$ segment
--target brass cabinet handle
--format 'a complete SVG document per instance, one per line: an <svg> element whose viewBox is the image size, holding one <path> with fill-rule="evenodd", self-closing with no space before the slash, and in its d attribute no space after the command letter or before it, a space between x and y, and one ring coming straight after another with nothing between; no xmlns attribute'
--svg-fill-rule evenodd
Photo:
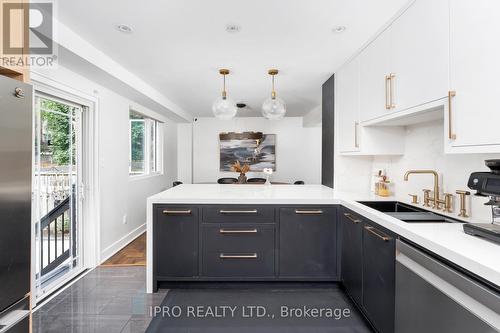
<svg viewBox="0 0 500 333"><path fill-rule="evenodd" d="M316 215L323 214L323 210L304 210L296 209L295 212L295 214L310 215Z"/></svg>
<svg viewBox="0 0 500 333"><path fill-rule="evenodd" d="M365 226L364 228L369 232L386 242L390 240L391 240L391 238L385 235L378 233L381 231L379 231L373 227L369 226ZM377 230L378 232L374 231Z"/></svg>
<svg viewBox="0 0 500 333"><path fill-rule="evenodd" d="M355 130L354 131L355 147L355 148L359 148L358 135L358 129L359 123L357 122L355 122L354 127Z"/></svg>
<svg viewBox="0 0 500 333"><path fill-rule="evenodd" d="M228 254L221 253L219 256L220 259L256 259L258 258L257 253L247 254L236 255Z"/></svg>
<svg viewBox="0 0 500 333"><path fill-rule="evenodd" d="M355 219L352 215L348 213L344 213L344 216L348 219L355 224L357 224L361 222L361 220L357 219Z"/></svg>
<svg viewBox="0 0 500 333"><path fill-rule="evenodd" d="M453 133L452 122L452 98L456 96L456 91L449 91L448 94L448 138L451 140L456 140L456 134Z"/></svg>
<svg viewBox="0 0 500 333"><path fill-rule="evenodd" d="M388 84L389 86L390 77L391 76L387 75L385 77L385 107L388 111L390 109L389 98L389 91Z"/></svg>
<svg viewBox="0 0 500 333"><path fill-rule="evenodd" d="M170 215L190 215L192 211L190 209L186 210L173 210L165 209L167 210L163 210L163 214Z"/></svg>
<svg viewBox="0 0 500 333"><path fill-rule="evenodd" d="M394 73L390 73L389 78L390 85L389 89L390 93L390 98L389 109L391 109L396 108L396 104L395 106L393 99L394 99L394 81L396 77L396 74Z"/></svg>
<svg viewBox="0 0 500 333"><path fill-rule="evenodd" d="M254 234L258 232L258 230L256 229L241 230L227 229L219 229L219 233L222 234Z"/></svg>
<svg viewBox="0 0 500 333"><path fill-rule="evenodd" d="M219 210L220 214L257 214L258 212L257 208L252 210Z"/></svg>

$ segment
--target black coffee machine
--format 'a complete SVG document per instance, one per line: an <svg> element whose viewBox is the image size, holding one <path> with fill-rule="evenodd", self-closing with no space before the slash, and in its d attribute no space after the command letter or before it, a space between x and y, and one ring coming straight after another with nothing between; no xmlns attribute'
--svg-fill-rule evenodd
<svg viewBox="0 0 500 333"><path fill-rule="evenodd" d="M471 174L468 183L469 188L476 191L476 195L479 196L489 197L489 201L485 205L491 206L492 212L492 223L486 224L480 224L468 223L463 225L464 232L468 234L485 238L500 244L500 163L500 159L485 160L486 166L490 168L491 172L475 172Z"/></svg>

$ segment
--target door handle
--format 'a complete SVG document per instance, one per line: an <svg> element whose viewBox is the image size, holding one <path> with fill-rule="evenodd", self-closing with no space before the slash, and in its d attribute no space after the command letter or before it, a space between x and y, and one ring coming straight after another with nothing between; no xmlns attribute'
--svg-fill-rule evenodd
<svg viewBox="0 0 500 333"><path fill-rule="evenodd" d="M190 215L192 211L190 209L186 210L172 210L166 209L168 210L163 210L163 214L170 215Z"/></svg>
<svg viewBox="0 0 500 333"><path fill-rule="evenodd" d="M295 212L295 214L304 215L318 215L323 214L323 210L304 210L296 209Z"/></svg>
<svg viewBox="0 0 500 333"><path fill-rule="evenodd" d="M456 138L456 134L453 133L452 116L452 98L456 96L456 91L449 91L448 94L448 138L451 140L455 140Z"/></svg>
<svg viewBox="0 0 500 333"><path fill-rule="evenodd" d="M257 229L239 230L233 230L223 229L219 229L219 233L222 234L255 234L259 231Z"/></svg>
<svg viewBox="0 0 500 333"><path fill-rule="evenodd" d="M381 234L382 233L373 227L369 226L368 226L363 227L369 232L386 242L390 240L391 240L391 238L385 235ZM378 231L375 231L376 230Z"/></svg>
<svg viewBox="0 0 500 333"><path fill-rule="evenodd" d="M221 253L219 256L220 259L256 259L258 258L257 253L247 254L236 255L228 254Z"/></svg>
<svg viewBox="0 0 500 333"><path fill-rule="evenodd" d="M220 214L257 214L258 212L257 208L252 210L219 210Z"/></svg>
<svg viewBox="0 0 500 333"><path fill-rule="evenodd" d="M345 213L344 212L344 216L348 219L355 224L357 224L361 222L361 221L362 220L356 219L351 215L353 214Z"/></svg>

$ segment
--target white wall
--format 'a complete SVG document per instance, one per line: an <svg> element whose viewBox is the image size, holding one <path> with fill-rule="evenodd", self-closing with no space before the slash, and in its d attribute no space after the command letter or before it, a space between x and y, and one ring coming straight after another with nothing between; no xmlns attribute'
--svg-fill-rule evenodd
<svg viewBox="0 0 500 333"><path fill-rule="evenodd" d="M468 190L467 182L471 173L475 171L485 171L489 170L484 166L484 160L491 158L500 158L500 154L460 154L456 155L444 154L443 131L442 121L421 124L407 127L405 141L405 155L396 157L373 157L372 168L385 168L394 185L393 190L400 201L408 202L409 198L408 194L418 194L422 199L422 189L433 189L433 179L431 175L411 175L408 182L403 181L404 173L409 169L435 169L440 175L441 181L440 188L446 192L454 194L456 190ZM484 206L485 198L470 196L471 219L491 219L491 211L489 207ZM455 200L455 214L459 213L458 200Z"/></svg>
<svg viewBox="0 0 500 333"><path fill-rule="evenodd" d="M214 182L221 177L238 177L235 172L219 172L219 133L226 132L260 131L266 134L276 134L276 171L270 179L279 182L293 182L297 180L302 180L309 184L319 184L321 180L321 126L303 128L303 117L287 117L281 120L272 121L259 117L240 117L226 121L213 118L198 118L193 124L193 182ZM247 177L262 177L262 173L249 173Z"/></svg>
<svg viewBox="0 0 500 333"><path fill-rule="evenodd" d="M129 153L129 107L137 103L117 94L106 88L59 65L57 70L39 71L43 76L60 84L65 85L89 95L95 95L98 99L98 131L100 206L100 238L101 260L120 249L132 234L145 230L146 214L146 197L170 187L173 180L177 179L177 124L171 121L164 122L164 174L149 178L132 180L128 175ZM122 222L126 215L126 225Z"/></svg>

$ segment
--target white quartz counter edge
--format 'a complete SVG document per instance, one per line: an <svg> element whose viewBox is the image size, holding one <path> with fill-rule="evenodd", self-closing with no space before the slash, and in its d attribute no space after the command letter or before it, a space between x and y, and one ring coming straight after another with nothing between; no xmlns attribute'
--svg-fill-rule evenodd
<svg viewBox="0 0 500 333"><path fill-rule="evenodd" d="M461 224L411 224L403 222L388 215L377 211L357 202L357 200L373 200L373 197L368 197L364 195L359 195L359 199L353 199L358 196L350 193L342 194L337 194L332 198L313 198L309 199L297 198L276 199L265 201L266 204L278 205L283 204L300 204L304 205L339 204L386 228L469 271L500 287L500 246L473 236L466 235L463 231ZM152 218L153 204L159 203L180 204L264 204L262 200L253 200L233 198L220 198L199 200L182 198L177 200L152 196L148 198L147 221L147 292L151 294L153 285L152 256Z"/></svg>

